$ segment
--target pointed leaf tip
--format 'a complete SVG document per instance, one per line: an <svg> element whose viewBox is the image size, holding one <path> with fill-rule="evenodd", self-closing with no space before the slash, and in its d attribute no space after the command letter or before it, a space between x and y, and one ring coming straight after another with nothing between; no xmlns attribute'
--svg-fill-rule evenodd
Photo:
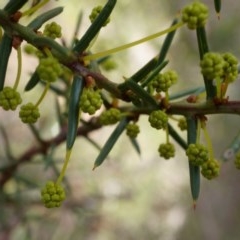
<svg viewBox="0 0 240 240"><path fill-rule="evenodd" d="M195 212L197 205L197 200L193 200L193 209Z"/></svg>

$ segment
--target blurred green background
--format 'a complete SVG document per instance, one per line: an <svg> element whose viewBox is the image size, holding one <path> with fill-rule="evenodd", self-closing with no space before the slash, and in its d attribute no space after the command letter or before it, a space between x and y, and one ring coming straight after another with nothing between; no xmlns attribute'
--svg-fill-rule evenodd
<svg viewBox="0 0 240 240"><path fill-rule="evenodd" d="M166 139L164 133L150 128L146 117L140 117L141 131L138 139L142 152L141 156L137 155L126 137L122 136L104 164L94 171L91 170L98 151L84 139L80 138L76 141L71 160L66 175L68 191L68 198L60 209L45 209L40 202L39 188L44 185L47 180L56 178L54 168L46 166L53 159L58 169L62 166L65 148L64 144L51 152L48 160L39 155L31 162L22 165L11 180L6 183L0 194L0 240L10 239L39 240L76 240L80 239L89 240L121 240L201 240L206 239L217 240L240 240L240 192L238 187L240 180L239 171L235 169L233 161L223 162L220 177L214 181L202 180L201 192L195 212L193 208L189 185L188 164L184 151L179 147L175 158L168 161L160 158L157 151L158 145ZM126 43L167 28L183 6L193 1L179 1L147 0L138 1L120 0L117 4L111 18L111 24L102 30L91 51L97 52ZM199 59L195 32L183 27L177 33L167 58L171 61L167 68L173 68L179 73L180 81L172 88L171 93L202 85L203 81L199 70ZM210 7L210 18L206 28L211 50L223 52L228 51L233 52L239 59L240 53L239 41L240 31L238 27L240 4L233 0L223 1L220 21L216 15L212 1L204 1ZM160 38L114 55L118 68L114 71L105 74L112 80L121 82L125 77L129 77L157 53L164 38ZM47 8L59 5L64 6L64 13L54 19L62 25L64 38L67 42L71 39L79 11L84 12L80 34L81 36L89 25L88 16L95 5L103 5L107 1L95 0L50 1ZM238 116L230 116L216 115L210 116L207 127L213 143L216 158L221 159L223 153L240 129ZM0 110L1 125L7 133L14 156L18 156L34 144L35 140L27 126L20 123L17 114ZM37 125L45 139L56 135L58 129L55 121L54 96L50 94L41 106L41 120ZM107 127L91 134L91 138L101 146L114 128ZM22 90L33 66L38 65L35 58L26 58L24 62L24 74L22 78ZM15 79L16 64L16 53L13 51L8 70L7 80L9 84ZM1 135L0 140L0 168L10 163L5 151L6 143ZM232 100L239 99L240 80L229 88L228 94ZM37 89L30 93L24 93L24 101L37 98L42 89ZM1 1L0 6L4 6L5 1ZM187 133L182 133L185 138Z"/></svg>

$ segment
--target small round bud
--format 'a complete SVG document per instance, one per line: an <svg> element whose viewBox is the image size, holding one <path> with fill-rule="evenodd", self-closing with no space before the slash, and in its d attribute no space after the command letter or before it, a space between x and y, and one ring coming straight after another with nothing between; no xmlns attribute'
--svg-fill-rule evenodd
<svg viewBox="0 0 240 240"><path fill-rule="evenodd" d="M115 69L117 68L117 64L114 60L110 59L108 59L104 60L104 61L100 63L102 68L106 71L110 71Z"/></svg>
<svg viewBox="0 0 240 240"><path fill-rule="evenodd" d="M201 172L203 176L209 180L210 180L217 177L218 175L219 177L220 170L220 166L218 161L214 159L210 159L202 165L202 169Z"/></svg>
<svg viewBox="0 0 240 240"><path fill-rule="evenodd" d="M20 95L17 91L10 87L4 87L2 91L0 93L0 106L5 110L15 110L20 103L21 105L22 99Z"/></svg>
<svg viewBox="0 0 240 240"><path fill-rule="evenodd" d="M101 6L97 6L93 8L91 14L90 13L89 18L91 22L92 23L93 23L100 13L102 11L103 7ZM109 17L103 25L104 26L105 26L110 22L110 18Z"/></svg>
<svg viewBox="0 0 240 240"><path fill-rule="evenodd" d="M153 128L160 129L165 129L167 126L168 121L168 117L166 113L160 110L156 110L156 111L151 112L149 116L148 120Z"/></svg>
<svg viewBox="0 0 240 240"><path fill-rule="evenodd" d="M34 46L30 44L26 44L24 47L24 52L29 55L33 55L36 54L37 50L38 51Z"/></svg>
<svg viewBox="0 0 240 240"><path fill-rule="evenodd" d="M208 16L208 7L204 4L200 2L196 1L186 6L182 11L182 20L185 24L186 22L189 29L195 29L201 27L203 27L206 23Z"/></svg>
<svg viewBox="0 0 240 240"><path fill-rule="evenodd" d="M151 83L154 89L155 88L157 92L162 92L160 91L166 92L171 86L177 82L178 76L176 72L172 70L171 70L159 75L151 82Z"/></svg>
<svg viewBox="0 0 240 240"><path fill-rule="evenodd" d="M222 55L222 56L225 62L223 69L223 77L225 81L230 82L230 83L235 81L237 79L238 75L238 61L236 57L232 54L230 53L226 53Z"/></svg>
<svg viewBox="0 0 240 240"><path fill-rule="evenodd" d="M197 166L201 166L203 164L207 161L208 161L209 157L208 156L208 152L207 148L203 145L199 144L190 144L187 149L186 152L187 157L188 155L189 162L193 165Z"/></svg>
<svg viewBox="0 0 240 240"><path fill-rule="evenodd" d="M27 123L32 124L36 122L40 116L39 110L37 106L36 106L32 103L28 103L26 104L21 106L20 113L19 111L19 116L23 123Z"/></svg>
<svg viewBox="0 0 240 240"><path fill-rule="evenodd" d="M135 123L129 123L126 128L126 134L131 138L136 138L140 131L139 126Z"/></svg>
<svg viewBox="0 0 240 240"><path fill-rule="evenodd" d="M91 88L84 88L83 92L80 99L80 107L83 112L88 113L91 115L95 113L101 107L102 103L103 102L101 97L100 92L99 90L96 91Z"/></svg>
<svg viewBox="0 0 240 240"><path fill-rule="evenodd" d="M185 117L183 117L179 119L178 122L178 127L183 131L187 129L187 122Z"/></svg>
<svg viewBox="0 0 240 240"><path fill-rule="evenodd" d="M102 125L109 125L117 123L120 119L121 117L121 113L119 109L115 108L110 108L109 110L105 111L100 115L99 120Z"/></svg>
<svg viewBox="0 0 240 240"><path fill-rule="evenodd" d="M163 143L162 145L161 143L158 149L158 153L159 151L160 156L167 160L170 158L174 157L175 155L175 146L171 143Z"/></svg>
<svg viewBox="0 0 240 240"><path fill-rule="evenodd" d="M61 26L56 23L57 22L53 22L51 23L46 25L44 29L43 34L44 35L51 38L55 39L56 38L60 38L62 35L61 30Z"/></svg>
<svg viewBox="0 0 240 240"><path fill-rule="evenodd" d="M41 58L39 64L39 65L37 68L37 72L41 80L48 82L52 82L56 81L59 76L63 73L63 70L61 65L58 61L58 60L53 57L49 57L45 58Z"/></svg>
<svg viewBox="0 0 240 240"><path fill-rule="evenodd" d="M62 202L65 198L65 192L61 185L55 183L51 181L48 181L45 186L41 191L42 202L44 203L45 207L49 208L60 207Z"/></svg>
<svg viewBox="0 0 240 240"><path fill-rule="evenodd" d="M202 75L203 74L207 79L212 80L213 80L222 76L223 74L223 70L225 63L224 59L223 58L220 54L211 52L207 52L209 53L204 54L203 58L200 63Z"/></svg>

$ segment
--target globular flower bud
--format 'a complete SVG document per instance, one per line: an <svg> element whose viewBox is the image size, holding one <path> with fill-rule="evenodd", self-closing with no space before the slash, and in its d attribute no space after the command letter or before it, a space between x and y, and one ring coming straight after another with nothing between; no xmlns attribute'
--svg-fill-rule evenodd
<svg viewBox="0 0 240 240"><path fill-rule="evenodd" d="M160 91L166 92L171 86L177 82L178 76L176 72L172 70L170 70L162 74L160 74L153 80L151 84L155 88L157 92L162 92Z"/></svg>
<svg viewBox="0 0 240 240"><path fill-rule="evenodd" d="M200 63L201 71L203 75L204 76L208 79L211 80L222 77L224 68L225 62L222 56L218 53L209 52L205 54L204 54L203 58Z"/></svg>
<svg viewBox="0 0 240 240"><path fill-rule="evenodd" d="M220 171L220 166L218 161L214 159L210 159L202 165L202 168L201 172L203 176L209 180L210 180L217 177L219 175Z"/></svg>
<svg viewBox="0 0 240 240"><path fill-rule="evenodd" d="M183 117L179 119L178 122L178 127L183 131L187 129L187 122L185 117Z"/></svg>
<svg viewBox="0 0 240 240"><path fill-rule="evenodd" d="M101 124L105 125L109 125L117 123L120 119L121 117L121 113L119 109L115 108L110 108L109 110L105 111L100 115L99 120Z"/></svg>
<svg viewBox="0 0 240 240"><path fill-rule="evenodd" d="M230 83L235 81L237 79L238 75L238 61L236 57L232 54L230 53L226 53L222 55L222 56L225 62L223 69L223 77L225 81L230 82Z"/></svg>
<svg viewBox="0 0 240 240"><path fill-rule="evenodd" d="M136 138L140 131L139 126L135 123L129 123L126 128L126 134L131 138Z"/></svg>
<svg viewBox="0 0 240 240"><path fill-rule="evenodd" d="M44 35L54 39L56 38L60 38L62 35L61 30L61 26L55 22L53 22L51 23L46 25L43 32Z"/></svg>
<svg viewBox="0 0 240 240"><path fill-rule="evenodd" d="M182 11L182 20L185 24L186 22L189 29L195 29L201 27L203 27L206 23L208 16L208 7L204 4L200 2L196 1L186 6Z"/></svg>
<svg viewBox="0 0 240 240"><path fill-rule="evenodd" d="M20 113L19 111L19 116L23 123L27 123L32 124L36 122L40 116L39 110L37 106L36 106L32 103L28 103L26 104L21 106Z"/></svg>
<svg viewBox="0 0 240 240"><path fill-rule="evenodd" d="M167 126L168 121L168 117L166 113L160 110L156 110L152 112L151 112L149 116L148 120L153 128L160 129L165 129Z"/></svg>
<svg viewBox="0 0 240 240"><path fill-rule="evenodd" d="M48 82L52 82L56 81L59 76L63 73L63 70L61 65L58 61L58 60L53 57L48 57L46 58L41 58L39 64L39 65L37 68L37 72L41 80Z"/></svg>
<svg viewBox="0 0 240 240"><path fill-rule="evenodd" d="M21 105L22 99L20 95L17 91L10 87L4 87L2 91L0 93L0 106L5 110L15 110L20 103Z"/></svg>
<svg viewBox="0 0 240 240"><path fill-rule="evenodd" d="M83 92L80 99L80 107L83 112L88 113L91 115L95 113L101 106L103 102L99 91L98 90L96 91L91 88L84 88Z"/></svg>
<svg viewBox="0 0 240 240"><path fill-rule="evenodd" d="M186 152L187 157L188 155L189 162L193 165L197 166L201 166L203 164L207 161L208 161L209 157L208 156L208 152L207 148L203 145L199 144L190 144L187 149Z"/></svg>
<svg viewBox="0 0 240 240"><path fill-rule="evenodd" d="M41 190L41 194L42 202L44 203L45 207L49 208L60 207L62 203L62 201L66 198L64 188L63 190L62 186L51 181L50 181L46 183L45 187Z"/></svg>
<svg viewBox="0 0 240 240"><path fill-rule="evenodd" d="M95 20L98 16L102 10L103 8L102 6L98 6L94 8L93 7L91 14L89 16L90 21L92 22L96 21ZM109 17L103 25L104 26L105 26L110 22L110 18Z"/></svg>
<svg viewBox="0 0 240 240"><path fill-rule="evenodd" d="M175 155L175 146L171 143L163 143L162 145L161 143L158 149L158 153L159 151L160 156L167 160L170 158L174 157Z"/></svg>
<svg viewBox="0 0 240 240"><path fill-rule="evenodd" d="M117 64L114 60L110 59L106 59L105 61L101 62L101 66L105 71L109 71L113 70L117 68Z"/></svg>

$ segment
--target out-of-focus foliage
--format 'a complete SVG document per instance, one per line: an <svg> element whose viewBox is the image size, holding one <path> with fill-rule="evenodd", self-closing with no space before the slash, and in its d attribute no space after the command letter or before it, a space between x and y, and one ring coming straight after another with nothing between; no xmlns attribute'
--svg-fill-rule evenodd
<svg viewBox="0 0 240 240"><path fill-rule="evenodd" d="M61 209L51 210L45 209L39 201L39 187L44 185L47 177L55 176L58 172L58 167L62 162L65 146L60 147L55 153L54 147L47 157L37 156L34 161L19 168L13 179L6 184L3 190L8 195L0 193L0 239L59 239L63 240L92 239L98 240L111 239L125 239L129 240L142 239L180 240L185 239L237 240L240 236L239 227L240 193L238 193L239 172L233 167L233 161L229 161L222 166L221 177L210 184L207 180L203 180L202 192L195 211L193 209L189 189L187 163L185 154L181 149L177 149L176 157L170 161L160 159L156 150L160 142L165 136L160 132L157 140L154 130L147 127L147 117L140 120L141 128L139 141L144 151L139 157L130 145L126 143L127 137L123 136L108 158L105 166L92 172L92 164L98 153L98 149L90 146L86 140L77 139L74 149L66 180L69 194L69 198ZM123 0L119 1L108 28L102 31L94 50L107 49L152 33L169 26L171 20L182 6L191 1L140 1L132 1ZM229 51L234 50L236 55L240 58L238 26L240 6L237 6L236 1L230 0L223 3L220 21L212 10L210 22L207 27L211 49L218 51ZM201 84L198 65L188 65L198 59L196 40L196 36L183 29L177 36L173 44L169 58L175 60L170 63L172 67L181 73L181 78L185 79L187 85L198 79ZM116 54L115 59L122 72L109 72L109 77L118 79L129 75L154 56L154 49L158 49L163 39L157 39L123 53ZM239 118L230 116L214 116L209 119L210 125L215 126L208 130L213 140L216 157L220 158L238 129ZM64 35L69 36L74 31L72 23L81 9L83 11L83 25L80 34L84 32L89 23L87 17L93 6L104 4L106 1L59 1L60 5L65 5L64 13L57 18L62 26ZM0 118L8 118L9 122L4 122L2 131L7 133L9 139L15 139L11 144L12 151L16 154L21 154L26 147L35 141L27 127L16 124L19 120L14 114L4 112L0 109ZM49 94L49 99L40 107L45 110L39 125L42 129L41 135L46 137L56 135L56 125L52 116L52 112L55 107L55 100L53 95ZM94 132L89 136L101 146L113 128L109 127L98 132ZM0 138L0 167L6 164L6 153L4 149L8 146L8 142ZM230 88L232 96L239 96L239 80L234 88ZM24 67L30 71L34 60L30 58ZM173 89L184 90L185 86L181 83L176 84ZM14 72L15 66L11 65L7 72ZM31 99L35 93L26 93L27 98ZM209 5L213 10L213 1L205 1ZM47 131L51 126L51 132Z"/></svg>

